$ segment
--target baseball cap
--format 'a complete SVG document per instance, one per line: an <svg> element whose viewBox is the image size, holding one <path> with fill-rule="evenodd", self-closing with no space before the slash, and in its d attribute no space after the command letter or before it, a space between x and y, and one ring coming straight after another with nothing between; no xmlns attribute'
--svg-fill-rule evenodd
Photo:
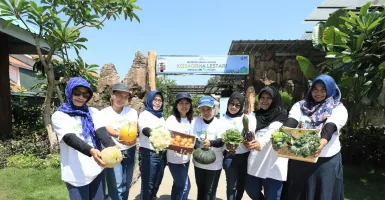
<svg viewBox="0 0 385 200"><path fill-rule="evenodd" d="M122 83L117 83L112 86L112 91L121 91L130 93L130 90L128 86Z"/></svg>
<svg viewBox="0 0 385 200"><path fill-rule="evenodd" d="M176 99L176 101L179 101L181 99L186 99L190 101L191 102L192 101L191 96L190 94L186 92L182 92L182 93L177 94Z"/></svg>
<svg viewBox="0 0 385 200"><path fill-rule="evenodd" d="M198 108L199 108L203 106L214 107L215 103L214 105L214 99L212 97L208 96L204 96L199 99Z"/></svg>

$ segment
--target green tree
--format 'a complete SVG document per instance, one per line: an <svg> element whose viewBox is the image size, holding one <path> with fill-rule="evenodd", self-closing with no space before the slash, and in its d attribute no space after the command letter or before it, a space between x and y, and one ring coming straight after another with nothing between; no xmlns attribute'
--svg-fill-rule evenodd
<svg viewBox="0 0 385 200"><path fill-rule="evenodd" d="M156 87L158 91L162 92L164 98L163 115L165 119L171 115L173 107L173 103L175 102L175 95L174 95L168 90L168 86L173 86L177 85L176 82L176 80L167 78L167 76L165 75L158 75L156 78Z"/></svg>
<svg viewBox="0 0 385 200"><path fill-rule="evenodd" d="M314 47L326 53L326 61L314 66L310 61L303 57L297 55L297 59L303 72L308 79L312 79L320 73L326 73L334 77L342 92L342 98L349 111L348 128L355 128L359 126L364 119L363 115L365 111L366 104L363 100L377 101L382 89L385 76L385 50L384 46L385 40L385 11L372 10L370 7L370 2L360 8L360 12L358 16L354 12L343 9L338 10L329 17L326 22L321 22L315 25L313 29L312 39Z"/></svg>
<svg viewBox="0 0 385 200"><path fill-rule="evenodd" d="M56 136L52 130L50 115L53 92L56 86L61 81L56 81L52 61L54 55L68 55L68 50L73 48L79 56L79 50L87 48L84 44L88 39L81 36L81 30L87 27L94 27L101 30L104 22L111 19L115 20L121 16L127 19L140 21L138 17L134 12L141 9L136 4L136 0L45 0L41 0L38 4L34 1L20 0L0 0L0 6L1 16L12 17L5 25L6 27L15 20L22 22L31 34L35 41L36 48L47 78L46 98L43 107L43 119L49 138L51 151L57 151L57 141ZM49 46L48 53L44 55L39 44L41 40L45 40ZM37 27L38 30L35 34L31 29L30 23Z"/></svg>

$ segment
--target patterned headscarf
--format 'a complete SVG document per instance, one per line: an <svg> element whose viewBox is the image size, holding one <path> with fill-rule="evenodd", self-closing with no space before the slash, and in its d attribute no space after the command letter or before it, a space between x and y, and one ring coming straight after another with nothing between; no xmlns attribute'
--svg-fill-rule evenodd
<svg viewBox="0 0 385 200"><path fill-rule="evenodd" d="M150 92L146 99L146 104L144 110L148 111L154 115L159 118L163 117L162 116L164 101L164 100L163 96L161 92L157 90L155 90ZM162 100L162 104L160 109L155 111L153 108L153 104L152 103L154 98L156 94L159 94L161 96Z"/></svg>
<svg viewBox="0 0 385 200"><path fill-rule="evenodd" d="M75 116L79 116L81 117L82 127L82 133L85 140L87 141L90 136L94 147L95 148L101 150L101 146L100 142L96 137L94 127L93 120L91 116L87 105L85 104L79 107L79 106L74 105L73 101L72 100L72 93L74 88L77 87L84 87L88 89L90 93L90 97L88 98L86 102L87 102L92 98L93 94L92 89L91 91L90 85L85 79L78 77L74 77L76 78L71 78L68 82L65 90L66 102L59 107L58 106L57 111L60 111L65 113L72 117Z"/></svg>
<svg viewBox="0 0 385 200"><path fill-rule="evenodd" d="M327 75L320 75L313 80L311 88L308 91L304 100L300 101L301 106L301 110L303 114L310 117L312 121L314 126L317 127L321 124L326 121L328 117L332 114L333 109L340 104L341 93L333 78ZM326 89L326 99L321 102L315 102L312 96L312 90L315 84L320 83L324 85Z"/></svg>

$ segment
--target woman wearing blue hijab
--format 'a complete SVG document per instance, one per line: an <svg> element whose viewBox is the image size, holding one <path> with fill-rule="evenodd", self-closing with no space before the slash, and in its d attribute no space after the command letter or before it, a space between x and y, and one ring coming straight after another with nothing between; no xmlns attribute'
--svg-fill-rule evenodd
<svg viewBox="0 0 385 200"><path fill-rule="evenodd" d="M149 137L151 134L151 129L159 126L164 127L165 125L165 121L162 114L163 110L163 105L164 99L162 93L156 90L150 92L146 99L146 102L144 110L139 116L138 122L139 130L139 143L140 147L139 152L139 165L141 173L141 200L149 200L156 199L156 195L159 189L159 187L163 178L164 171L166 164L166 151L162 151L158 153L156 153L154 148L150 142Z"/></svg>
<svg viewBox="0 0 385 200"><path fill-rule="evenodd" d="M98 127L97 116L99 110L87 106L86 104L92 97L93 93L88 82L82 78L76 77L69 80L65 90L66 102L59 107L52 115L52 121L53 129L57 136L60 143L61 171L62 180L66 183L69 194L71 200L104 200L105 196L105 186L104 163L101 158L101 152L102 145L106 147L114 146L113 142L106 131L105 127Z"/></svg>
<svg viewBox="0 0 385 200"><path fill-rule="evenodd" d="M289 160L287 181L285 184L283 198L290 200L315 199L322 200L339 200L344 199L343 178L342 160L340 151L341 147L339 137L341 128L346 124L348 115L346 108L340 101L341 93L333 78L327 75L320 75L313 80L312 85L304 99L294 105L290 111L288 120L285 123L286 126L310 129L316 128L320 130L320 145L317 151L312 155L319 156L317 163L312 163L293 160Z"/></svg>

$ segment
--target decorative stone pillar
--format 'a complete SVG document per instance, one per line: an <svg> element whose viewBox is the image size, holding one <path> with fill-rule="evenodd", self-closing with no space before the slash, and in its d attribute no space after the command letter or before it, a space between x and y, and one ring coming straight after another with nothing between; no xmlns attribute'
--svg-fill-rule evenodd
<svg viewBox="0 0 385 200"><path fill-rule="evenodd" d="M150 50L148 53L147 61L148 79L151 92L152 90L156 90L156 51Z"/></svg>

